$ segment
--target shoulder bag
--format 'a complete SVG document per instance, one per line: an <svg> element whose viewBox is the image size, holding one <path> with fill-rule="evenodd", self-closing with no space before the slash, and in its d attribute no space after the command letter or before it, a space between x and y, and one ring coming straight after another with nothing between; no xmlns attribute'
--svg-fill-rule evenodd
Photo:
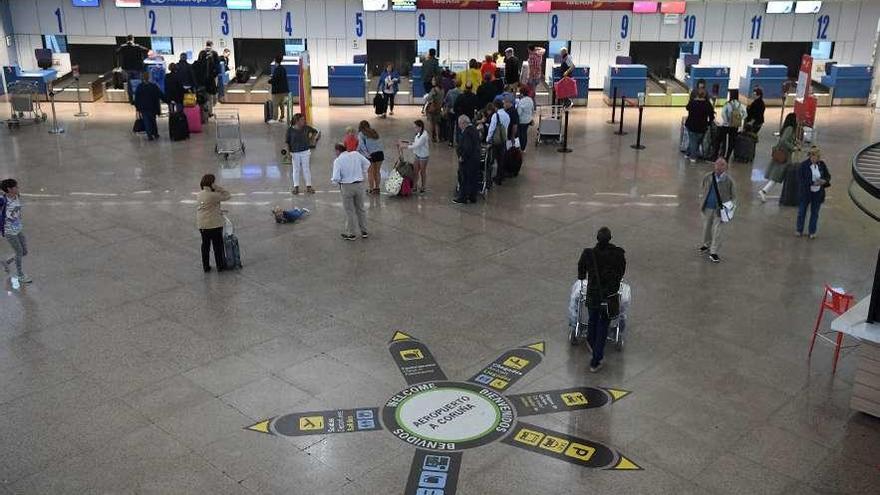
<svg viewBox="0 0 880 495"><path fill-rule="evenodd" d="M712 177L713 186L719 207L719 212L722 223L728 223L733 219L736 207L735 203L733 201L721 202L721 198L720 193L715 175L713 172Z"/></svg>
<svg viewBox="0 0 880 495"><path fill-rule="evenodd" d="M618 317L620 313L620 296L619 291L606 297L602 288L595 251L595 247L591 251L591 256L593 261L593 265L596 276L596 280L601 300L600 309L606 319L610 320Z"/></svg>

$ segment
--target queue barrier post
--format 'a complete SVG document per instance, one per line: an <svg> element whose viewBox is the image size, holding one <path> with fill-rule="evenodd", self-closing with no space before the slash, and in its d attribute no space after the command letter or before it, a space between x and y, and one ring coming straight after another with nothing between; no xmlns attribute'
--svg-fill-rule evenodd
<svg viewBox="0 0 880 495"><path fill-rule="evenodd" d="M612 113L611 120L607 121L608 124L615 124L616 122L616 115L617 93L618 89L616 86L613 88L612 101Z"/></svg>
<svg viewBox="0 0 880 495"><path fill-rule="evenodd" d="M645 149L645 146L641 144L642 131L643 115L645 99L645 93L641 92L638 95L638 115L637 134L636 143L630 146L634 149L639 150Z"/></svg>
<svg viewBox="0 0 880 495"><path fill-rule="evenodd" d="M52 126L49 131L50 134L62 134L66 131L64 128L58 125L55 102L55 95L54 86L48 89L48 96L49 96L52 114Z"/></svg>
<svg viewBox="0 0 880 495"><path fill-rule="evenodd" d="M623 130L624 120L624 109L626 105L625 95L621 95L620 102L620 114L619 127L618 131L614 131L616 135L622 136L627 134L627 132Z"/></svg>

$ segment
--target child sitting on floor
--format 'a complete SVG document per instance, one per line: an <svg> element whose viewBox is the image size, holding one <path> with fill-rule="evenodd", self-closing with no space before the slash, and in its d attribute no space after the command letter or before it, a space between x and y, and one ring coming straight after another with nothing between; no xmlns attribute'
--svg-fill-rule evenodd
<svg viewBox="0 0 880 495"><path fill-rule="evenodd" d="M295 208L288 210L284 210L277 206L272 209L272 213L275 219L276 223L292 223L310 212L308 209L302 208Z"/></svg>

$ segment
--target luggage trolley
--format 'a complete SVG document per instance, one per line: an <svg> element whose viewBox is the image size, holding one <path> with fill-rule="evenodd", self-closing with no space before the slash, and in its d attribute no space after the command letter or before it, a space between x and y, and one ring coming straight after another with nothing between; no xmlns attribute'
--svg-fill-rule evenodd
<svg viewBox="0 0 880 495"><path fill-rule="evenodd" d="M11 117L6 122L9 129L15 128L19 128L22 122L32 121L32 123L36 124L47 121L47 116L41 109L39 99L40 94L39 84L34 81L27 81L21 80L10 83L7 87L10 96L11 110Z"/></svg>
<svg viewBox="0 0 880 495"><path fill-rule="evenodd" d="M562 105L552 105L539 107L539 120L537 128L537 136L536 145L545 144L548 142L560 143L562 139L562 121L565 107Z"/></svg>
<svg viewBox="0 0 880 495"><path fill-rule="evenodd" d="M575 308L570 307L569 326L569 340L572 345L578 345L586 341L589 320L586 305L586 293L587 285L586 281L576 280L572 288L571 305L577 304ZM627 282L621 281L619 292L620 296L620 314L610 322L606 341L613 343L618 351L622 351L624 346L627 320L627 311L631 301L631 287Z"/></svg>
<svg viewBox="0 0 880 495"><path fill-rule="evenodd" d="M227 160L230 154L238 153L245 154L245 145L242 139L239 113L237 109L219 109L215 110L216 138L215 151L218 155L222 154Z"/></svg>

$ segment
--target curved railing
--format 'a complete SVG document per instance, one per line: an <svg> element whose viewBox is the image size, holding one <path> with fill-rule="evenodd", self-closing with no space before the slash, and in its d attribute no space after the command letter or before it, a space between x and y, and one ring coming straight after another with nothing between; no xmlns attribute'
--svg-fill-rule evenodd
<svg viewBox="0 0 880 495"><path fill-rule="evenodd" d="M880 222L880 141L865 147L855 154L852 160L852 172L853 180L849 188L849 195L855 205L865 213Z"/></svg>

